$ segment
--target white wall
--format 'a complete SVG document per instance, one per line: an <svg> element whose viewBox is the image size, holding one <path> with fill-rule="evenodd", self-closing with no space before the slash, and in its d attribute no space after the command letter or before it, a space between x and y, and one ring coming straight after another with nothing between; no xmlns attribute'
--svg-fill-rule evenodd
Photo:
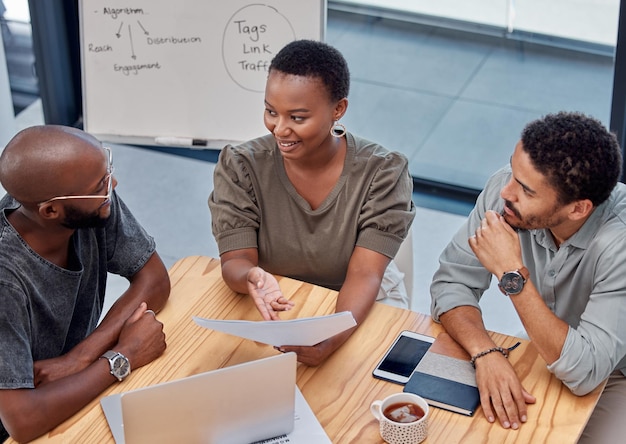
<svg viewBox="0 0 626 444"><path fill-rule="evenodd" d="M525 0L521 1L509 0L391 0L334 0L335 3L358 4L389 9L502 27L510 27L510 30L518 30L612 46L616 44L620 0Z"/></svg>

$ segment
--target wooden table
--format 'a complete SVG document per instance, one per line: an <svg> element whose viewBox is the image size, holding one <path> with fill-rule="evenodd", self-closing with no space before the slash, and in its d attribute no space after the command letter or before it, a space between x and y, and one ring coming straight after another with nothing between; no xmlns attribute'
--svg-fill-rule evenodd
<svg viewBox="0 0 626 444"><path fill-rule="evenodd" d="M102 396L146 386L277 354L273 347L197 326L192 320L193 315L209 318L261 320L251 298L235 294L223 282L218 260L196 256L180 260L170 270L172 289L170 299L158 317L164 324L168 347L164 355L152 363L133 372L127 380L108 389ZM378 430L378 424L368 408L373 401L402 390L402 386L372 378L372 370L399 332L405 328L435 337L443 329L426 315L377 303L366 320L345 344L322 365L314 368L298 364L297 384L333 443L382 443ZM601 388L584 397L576 397L546 369L546 364L529 341L522 341L522 345L511 353L510 359L527 390L537 397L537 403L529 406L527 423L516 431L503 429L500 425L488 423L480 410L471 418L434 408L431 410L428 443L575 443L598 399ZM97 398L70 419L36 441L67 443L112 443L113 439ZM280 314L283 319L299 318L334 313L337 292L286 278L280 278L280 285L285 295L296 303L294 309ZM495 343L508 347L518 341L514 338L492 332Z"/></svg>

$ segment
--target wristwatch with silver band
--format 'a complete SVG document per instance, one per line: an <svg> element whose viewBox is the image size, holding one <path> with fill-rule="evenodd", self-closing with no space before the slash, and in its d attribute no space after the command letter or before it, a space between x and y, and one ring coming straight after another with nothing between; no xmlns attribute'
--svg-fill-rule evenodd
<svg viewBox="0 0 626 444"><path fill-rule="evenodd" d="M124 380L131 372L130 363L128 359L122 354L113 350L109 350L100 357L108 360L110 368L110 373L117 378L120 382Z"/></svg>

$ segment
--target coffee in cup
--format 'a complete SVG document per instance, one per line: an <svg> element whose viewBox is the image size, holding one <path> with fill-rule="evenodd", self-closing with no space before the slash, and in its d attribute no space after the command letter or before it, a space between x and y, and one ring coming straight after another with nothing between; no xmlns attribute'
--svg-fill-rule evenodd
<svg viewBox="0 0 626 444"><path fill-rule="evenodd" d="M406 423L414 422L422 418L424 415L423 409L416 404L409 402L398 402L390 405L384 409L383 413L385 417L395 422Z"/></svg>

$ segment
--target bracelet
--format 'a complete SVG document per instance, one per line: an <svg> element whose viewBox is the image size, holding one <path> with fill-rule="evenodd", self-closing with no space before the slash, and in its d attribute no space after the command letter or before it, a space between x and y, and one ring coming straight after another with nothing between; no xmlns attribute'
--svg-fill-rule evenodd
<svg viewBox="0 0 626 444"><path fill-rule="evenodd" d="M490 349L481 352L475 355L471 358L470 362L475 369L475 361L479 358L493 352L500 352L506 359L509 356L509 352L513 350L518 347L522 343L518 342L516 344L508 348L499 347L494 347Z"/></svg>

